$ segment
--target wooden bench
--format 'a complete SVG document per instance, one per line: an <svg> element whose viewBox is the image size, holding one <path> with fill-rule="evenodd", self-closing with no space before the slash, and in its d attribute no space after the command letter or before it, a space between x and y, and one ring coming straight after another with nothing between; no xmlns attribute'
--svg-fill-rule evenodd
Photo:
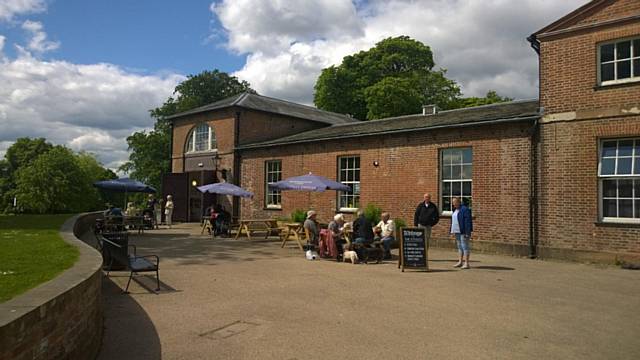
<svg viewBox="0 0 640 360"><path fill-rule="evenodd" d="M103 254L106 255L105 260L109 262L106 269L107 271L106 275L109 276L109 272L113 269L114 262L118 263L124 266L126 270L130 271L130 275L124 292L128 294L128 288L134 274L145 272L155 272L156 276L157 286L156 291L160 291L159 268L159 257L155 255L138 256L136 246L128 243L128 236L122 236L117 239L113 238L110 239L102 235L99 235L103 250ZM133 249L133 254L129 253L129 249Z"/></svg>

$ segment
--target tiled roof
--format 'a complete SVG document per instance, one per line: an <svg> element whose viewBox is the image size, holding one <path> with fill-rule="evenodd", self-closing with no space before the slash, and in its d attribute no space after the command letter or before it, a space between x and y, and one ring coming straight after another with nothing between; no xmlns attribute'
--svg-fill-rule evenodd
<svg viewBox="0 0 640 360"><path fill-rule="evenodd" d="M323 123L331 125L355 123L360 121L345 115L322 110L313 107L251 93L242 93L213 103L184 112L167 117L166 119L174 119L189 115L230 107L234 106L249 109L284 115Z"/></svg>
<svg viewBox="0 0 640 360"><path fill-rule="evenodd" d="M272 140L240 146L239 149L259 148L287 144L300 143L345 138L404 132L426 130L450 127L475 126L489 123L533 120L540 117L538 100L521 100L511 102L494 104L475 107L443 111L433 115L411 115L332 126L313 130Z"/></svg>

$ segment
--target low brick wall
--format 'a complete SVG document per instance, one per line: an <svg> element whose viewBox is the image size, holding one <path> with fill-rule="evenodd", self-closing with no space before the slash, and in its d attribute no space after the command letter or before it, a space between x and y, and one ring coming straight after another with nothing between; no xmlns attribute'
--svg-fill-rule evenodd
<svg viewBox="0 0 640 360"><path fill-rule="evenodd" d="M0 360L45 359L95 359L101 343L103 328L103 321L101 287L102 276L101 272L102 258L96 250L78 239L89 230L97 214L82 214L69 219L62 227L60 233L64 240L78 248L80 253L79 259L74 265L55 278L23 294L0 305Z"/></svg>

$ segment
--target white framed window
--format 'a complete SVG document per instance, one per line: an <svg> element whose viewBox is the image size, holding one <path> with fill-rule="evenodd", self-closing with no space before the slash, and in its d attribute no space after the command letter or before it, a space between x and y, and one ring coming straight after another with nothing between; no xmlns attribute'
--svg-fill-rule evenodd
<svg viewBox="0 0 640 360"><path fill-rule="evenodd" d="M338 192L338 207L339 211L352 211L360 207L360 156L342 156L338 158L338 181L350 187L351 191L342 191Z"/></svg>
<svg viewBox="0 0 640 360"><path fill-rule="evenodd" d="M603 43L598 45L598 83L601 85L607 85L624 83L629 82L640 81L640 38L631 38L633 39L618 40L611 42Z"/></svg>
<svg viewBox="0 0 640 360"><path fill-rule="evenodd" d="M265 204L266 208L279 209L281 208L281 191L276 189L271 188L269 185L282 180L282 162L279 160L269 160L265 162Z"/></svg>
<svg viewBox="0 0 640 360"><path fill-rule="evenodd" d="M600 219L605 222L617 222L640 223L640 138L628 138L626 139L609 139L600 141L600 149L598 170L600 209Z"/></svg>
<svg viewBox="0 0 640 360"><path fill-rule="evenodd" d="M440 159L441 173L441 208L442 212L447 214L452 212L452 198L456 197L460 198L463 203L469 207L472 205L472 166L473 159L472 148L469 147L465 148L456 148L442 149Z"/></svg>
<svg viewBox="0 0 640 360"><path fill-rule="evenodd" d="M217 146L215 134L214 129L205 123L201 123L192 129L187 138L186 153L199 152L209 151L213 151L217 150Z"/></svg>

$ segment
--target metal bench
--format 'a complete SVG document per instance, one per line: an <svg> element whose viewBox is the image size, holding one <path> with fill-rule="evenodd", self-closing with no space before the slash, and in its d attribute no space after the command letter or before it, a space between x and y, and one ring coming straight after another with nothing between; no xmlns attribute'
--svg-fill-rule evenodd
<svg viewBox="0 0 640 360"><path fill-rule="evenodd" d="M128 243L128 237L122 237L116 240L105 237L100 235L104 253L108 258L109 263L107 266L107 271L106 275L109 276L109 272L113 269L114 262L124 265L125 269L131 272L124 292L127 293L133 275L144 272L155 272L156 276L157 286L156 291L160 291L159 268L159 257L155 255L138 256L136 246ZM133 254L129 253L129 249L133 249Z"/></svg>

